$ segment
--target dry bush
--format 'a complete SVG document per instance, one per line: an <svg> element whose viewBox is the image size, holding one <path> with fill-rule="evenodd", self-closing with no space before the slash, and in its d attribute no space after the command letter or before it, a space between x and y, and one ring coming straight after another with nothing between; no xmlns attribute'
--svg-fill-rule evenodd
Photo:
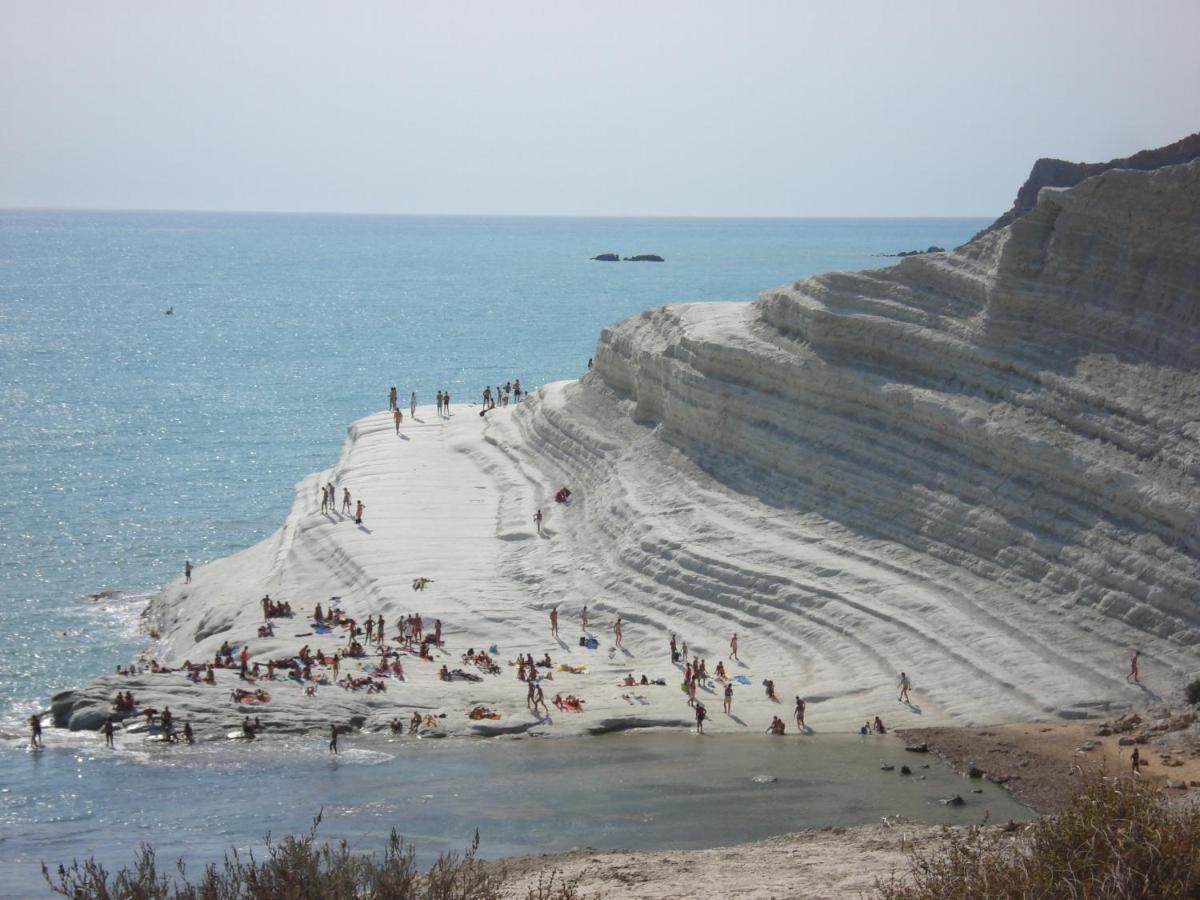
<svg viewBox="0 0 1200 900"><path fill-rule="evenodd" d="M317 844L317 831L321 818L318 814L309 833L301 837L289 836L277 844L267 837L264 858L260 860L252 851L244 856L235 849L225 856L222 866L208 865L197 883L188 882L183 862L176 863L177 876L159 872L153 847L143 844L132 866L111 875L93 858L59 867L53 875L43 862L42 873L52 891L71 900L490 900L497 897L504 871L484 866L476 857L480 836L461 854L443 854L425 874L416 866L414 849L393 829L382 855L352 852L346 842Z"/></svg>
<svg viewBox="0 0 1200 900"><path fill-rule="evenodd" d="M981 828L947 831L938 847L912 853L907 874L877 884L878 895L885 900L1011 900L1030 898L1055 900L1183 900L1200 896L1200 808L1172 806L1155 788L1135 780L1094 780L1061 812L1037 821L1015 836Z"/></svg>

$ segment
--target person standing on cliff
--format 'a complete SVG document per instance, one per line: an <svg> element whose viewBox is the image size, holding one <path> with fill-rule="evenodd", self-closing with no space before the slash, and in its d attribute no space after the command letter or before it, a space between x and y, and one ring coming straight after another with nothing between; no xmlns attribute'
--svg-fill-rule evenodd
<svg viewBox="0 0 1200 900"><path fill-rule="evenodd" d="M588 630L588 609L586 604L582 607L581 614L581 621L582 631L586 634Z"/></svg>
<svg viewBox="0 0 1200 900"><path fill-rule="evenodd" d="M349 514L351 510L351 495L348 488L344 488L342 507L341 511L346 514Z"/></svg>
<svg viewBox="0 0 1200 900"><path fill-rule="evenodd" d="M613 628L615 640L615 644L618 648L622 646L622 639L623 637L622 622L619 614Z"/></svg>
<svg viewBox="0 0 1200 900"><path fill-rule="evenodd" d="M414 390L410 395L410 402L409 407L411 416L414 417L416 413L418 404L417 401L417 396Z"/></svg>
<svg viewBox="0 0 1200 900"><path fill-rule="evenodd" d="M362 525L363 513L365 507L361 499L357 501L355 516L355 525Z"/></svg>
<svg viewBox="0 0 1200 900"><path fill-rule="evenodd" d="M1131 681L1136 684L1140 684L1140 650L1135 649L1130 659L1130 671L1127 677L1127 682Z"/></svg>
<svg viewBox="0 0 1200 900"><path fill-rule="evenodd" d="M558 635L558 614L557 605L551 609L551 611L549 615L551 628L551 635L557 637Z"/></svg>
<svg viewBox="0 0 1200 900"><path fill-rule="evenodd" d="M533 516L536 526L538 535L542 535L542 527L543 515L539 507Z"/></svg>
<svg viewBox="0 0 1200 900"><path fill-rule="evenodd" d="M443 395L441 390L436 391L436 405L437 415L441 418L443 410Z"/></svg>
<svg viewBox="0 0 1200 900"><path fill-rule="evenodd" d="M443 409L445 417L450 417L450 395L448 391L443 391Z"/></svg>
<svg viewBox="0 0 1200 900"><path fill-rule="evenodd" d="M737 654L738 648L738 641L737 634L735 633L731 636L730 644L731 652L728 658L740 661Z"/></svg>
<svg viewBox="0 0 1200 900"><path fill-rule="evenodd" d="M389 393L389 411L398 409L398 392L396 386L391 386Z"/></svg>
<svg viewBox="0 0 1200 900"><path fill-rule="evenodd" d="M898 702L910 703L909 692L911 683L906 673L902 671L897 685L900 691Z"/></svg>
<svg viewBox="0 0 1200 900"><path fill-rule="evenodd" d="M185 559L184 570L185 580L185 584L190 584L192 580L192 565L189 560Z"/></svg>
<svg viewBox="0 0 1200 900"><path fill-rule="evenodd" d="M402 411L397 407L393 412L395 432L398 436L399 433L399 428L402 422Z"/></svg>

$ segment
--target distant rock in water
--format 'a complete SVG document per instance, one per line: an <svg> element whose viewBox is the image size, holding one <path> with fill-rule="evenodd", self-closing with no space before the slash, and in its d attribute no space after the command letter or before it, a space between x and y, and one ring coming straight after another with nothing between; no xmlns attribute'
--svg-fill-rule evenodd
<svg viewBox="0 0 1200 900"><path fill-rule="evenodd" d="M605 253L591 258L592 261L606 261L613 262L620 261L620 257L619 254L613 253Z"/></svg>
<svg viewBox="0 0 1200 900"><path fill-rule="evenodd" d="M915 250L903 251L896 253L886 253L877 255L888 257L902 257L917 256L930 253L945 253L945 248L934 245L932 245L924 250Z"/></svg>
<svg viewBox="0 0 1200 900"><path fill-rule="evenodd" d="M1200 158L1200 131L1174 143L1159 148L1140 151L1132 156L1103 163L1078 163L1052 158L1041 158L1035 162L1028 178L1019 190L1013 207L985 229L977 234L972 240L1005 227L1031 211L1036 205L1039 193L1043 187L1063 188L1076 186L1086 179L1113 169L1125 169L1152 171L1167 166L1182 164Z"/></svg>
<svg viewBox="0 0 1200 900"><path fill-rule="evenodd" d="M650 254L643 254L625 258L625 261L638 261L659 262L663 262L664 260L661 256Z"/></svg>

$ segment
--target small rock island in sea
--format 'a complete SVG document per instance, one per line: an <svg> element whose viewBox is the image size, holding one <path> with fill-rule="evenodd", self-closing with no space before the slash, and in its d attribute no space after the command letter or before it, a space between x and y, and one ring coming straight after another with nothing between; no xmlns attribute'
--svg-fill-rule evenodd
<svg viewBox="0 0 1200 900"><path fill-rule="evenodd" d="M642 254L630 257L625 257L623 261L648 262L664 262L664 258L655 254ZM605 253L591 258L592 261L597 261L614 262L623 260L618 253Z"/></svg>

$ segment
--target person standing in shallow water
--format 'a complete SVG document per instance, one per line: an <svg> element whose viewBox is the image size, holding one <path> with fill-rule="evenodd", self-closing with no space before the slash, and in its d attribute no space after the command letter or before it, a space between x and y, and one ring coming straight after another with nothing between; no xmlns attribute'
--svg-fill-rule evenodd
<svg viewBox="0 0 1200 900"><path fill-rule="evenodd" d="M336 754L338 753L338 728L336 724L331 724L330 729L330 733L329 752Z"/></svg>
<svg viewBox="0 0 1200 900"><path fill-rule="evenodd" d="M105 744L107 748L114 748L114 734L113 719L110 715L106 720L102 730L105 738Z"/></svg>
<svg viewBox="0 0 1200 900"><path fill-rule="evenodd" d="M796 695L794 713L797 725L801 732L806 731L805 718L806 702L800 697Z"/></svg>
<svg viewBox="0 0 1200 900"><path fill-rule="evenodd" d="M44 745L42 741L42 728L39 716L35 714L30 717L30 726L31 732L30 743L30 747L34 749L42 749Z"/></svg>
<svg viewBox="0 0 1200 900"><path fill-rule="evenodd" d="M185 580L185 584L190 584L192 580L192 573L193 567L189 560L185 560L184 568Z"/></svg>

